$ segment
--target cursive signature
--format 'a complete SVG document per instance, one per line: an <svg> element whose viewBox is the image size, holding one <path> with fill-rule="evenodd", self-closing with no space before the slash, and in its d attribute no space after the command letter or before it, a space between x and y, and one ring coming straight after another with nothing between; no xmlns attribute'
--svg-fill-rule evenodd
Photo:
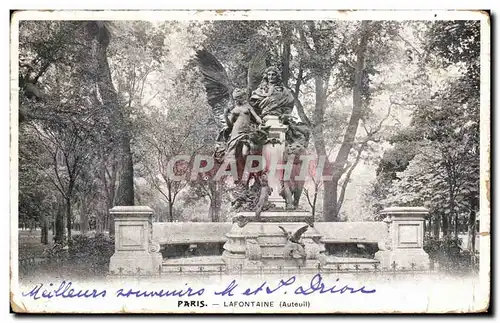
<svg viewBox="0 0 500 323"><path fill-rule="evenodd" d="M371 294L376 292L376 289L370 289L365 286L355 287L340 283L338 278L335 280L333 285L324 281L322 276L318 273L311 278L309 282L304 285L299 285L296 281L296 276L291 276L287 279L281 279L277 282L270 282L265 281L251 287L241 287L237 281L233 279L228 285L221 289L212 291L214 295L229 297L237 296L241 295L245 296L268 295L279 292L286 294L290 291L297 295L326 294L342 294L346 293L353 294ZM46 286L42 284L35 285L31 290L22 293L22 297L30 297L36 300L41 299L64 298L103 298L107 296L107 290L87 289L80 289L73 287L73 282L67 282L63 280L57 288L51 283ZM189 287L186 282L185 288L179 289L170 289L144 290L129 288L119 288L113 295L118 298L127 298L132 297L136 298L175 297L191 297L202 296L205 292L205 288L196 289Z"/></svg>
<svg viewBox="0 0 500 323"><path fill-rule="evenodd" d="M295 287L294 292L297 295L308 295L316 293L323 294L327 293L332 294L338 293L341 294L348 293L353 294L357 293L366 294L371 294L376 292L376 289L369 289L365 286L357 287L353 287L346 284L341 284L337 286L339 279L337 278L334 285L329 287L323 281L323 277L318 273L312 277L308 285L303 286L301 285ZM265 294L270 295L281 289L286 295L287 291L285 287L294 285L296 281L296 276L292 276L286 280L282 279L276 284L265 282L262 283L256 287L246 288L240 295L250 296L260 294ZM226 296L234 296L237 291L238 283L234 280L223 289L214 293L215 295Z"/></svg>

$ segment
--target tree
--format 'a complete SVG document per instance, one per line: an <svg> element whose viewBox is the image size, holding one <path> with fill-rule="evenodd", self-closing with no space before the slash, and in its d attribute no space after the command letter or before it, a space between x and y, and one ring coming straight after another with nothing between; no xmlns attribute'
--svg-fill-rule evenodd
<svg viewBox="0 0 500 323"><path fill-rule="evenodd" d="M52 65L44 71L43 79L45 86L44 91L47 96L41 103L31 105L30 109L31 117L23 122L31 128L37 139L35 146L41 146L46 155L42 154L37 160L40 170L44 171L50 181L61 195L65 206L66 227L68 238L71 238L72 220L72 204L74 196L74 189L80 175L82 167L86 164L91 154L92 138L102 124L98 123L103 119L95 114L101 112L92 105L92 85L91 78L92 64L85 58L86 50L83 44L78 43L75 47L68 48L65 54L71 58L66 57L65 62L70 65L56 64ZM56 241L63 242L63 220L62 213L58 212L56 219Z"/></svg>
<svg viewBox="0 0 500 323"><path fill-rule="evenodd" d="M92 152L92 137L96 124L91 111L90 115L79 114L75 117L66 119L60 119L54 124L30 122L31 129L36 133L37 145L42 146L48 157L50 169L46 169L47 161L39 160L38 163L39 167L44 171L48 179L54 186L60 194L65 203L66 224L68 239L71 239L72 219L72 205L76 186L83 169L90 159ZM62 218L58 217L56 220L56 235L55 240L59 242L63 241Z"/></svg>
<svg viewBox="0 0 500 323"><path fill-rule="evenodd" d="M141 144L137 151L141 173L154 188L160 192L167 202L168 206L168 218L170 222L174 220L173 210L179 194L187 187L190 180L189 170L194 160L195 155L202 153L213 147L215 135L214 126L210 127L210 110L200 83L196 88L191 82L201 82L201 78L196 78L193 70L186 70L174 80L173 90L169 92L163 92L158 95L158 99L162 104L162 108L156 107L150 107L147 112L142 114L139 122L150 131L141 133L139 139ZM184 159L174 163L171 162L176 156L187 155ZM171 177L173 171L176 176L181 176L181 179Z"/></svg>
<svg viewBox="0 0 500 323"><path fill-rule="evenodd" d="M89 22L86 26L87 32L94 40L97 48L95 55L98 64L97 71L97 85L104 109L108 110L112 114L119 150L118 154L120 163L119 181L115 202L118 205L134 205L134 186L133 179L134 175L133 162L131 147L131 142L128 118L121 105L113 83L107 53L111 39L110 26L99 21Z"/></svg>
<svg viewBox="0 0 500 323"><path fill-rule="evenodd" d="M134 205L135 201L134 186L134 178L133 141L135 126L132 119L137 115L137 111L148 105L150 101L154 99L157 93L152 94L146 98L146 93L151 91L151 76L161 68L165 34L164 25L156 26L148 22L139 21L131 23L115 22L111 23L91 22L86 25L86 30L91 37L96 48L94 56L97 62L97 86L102 107L108 112L112 121L109 136L118 145L110 145L113 149L106 151L102 156L100 177L104 187L108 210L115 205ZM114 233L113 220L106 211L105 216L110 218L109 225L110 234ZM113 83L114 78L118 88Z"/></svg>
<svg viewBox="0 0 500 323"><path fill-rule="evenodd" d="M79 58L74 53L75 47L79 47L82 44L73 42L82 30L81 24L77 22L59 21L21 21L19 28L19 86L20 90L19 111L19 121L22 122L33 118L37 119L44 118L43 114L33 108L42 102L46 101L49 97L45 92L42 80L51 67L56 64L69 66L75 63L75 58Z"/></svg>
<svg viewBox="0 0 500 323"><path fill-rule="evenodd" d="M425 34L426 42L424 64L435 70L449 70L458 69L459 73L457 77L438 83L431 84L427 89L430 93L425 99L413 105L414 109L410 127L399 139L404 138L404 145L412 145L413 148L402 149L403 143L393 151L397 153L392 163L400 166L395 168L397 175L382 181L389 186L388 203L399 201L402 205L424 204L429 206L434 214L434 224L442 223L444 235L450 235L452 230L457 238L460 214L467 215L469 226L469 241L474 240L475 216L479 206L479 45L479 23L472 21L438 21L427 27ZM390 176L391 172L381 163L379 175ZM439 226L435 226L434 234L439 234ZM454 223L453 230L450 223Z"/></svg>
<svg viewBox="0 0 500 323"><path fill-rule="evenodd" d="M35 147L40 147L45 153L35 157L40 171L44 172L50 182L59 193L64 202L65 212L56 212L56 241L62 242L64 237L63 226L65 213L67 233L70 239L73 222L72 203L81 202L83 193L74 193L84 186L79 180L91 160L95 157L93 150L97 147L113 146L112 142L110 115L100 101L100 94L96 87L96 73L98 69L98 62L94 54L95 47L88 38L87 23L62 21L60 22L32 22L21 25L20 50L21 61L25 62L20 69L20 101L26 113L20 120L36 134L37 142L31 142ZM26 80L36 85L43 95L33 96L22 87ZM86 180L94 181L92 174L86 172ZM92 209L93 205L85 205L86 208Z"/></svg>
<svg viewBox="0 0 500 323"><path fill-rule="evenodd" d="M378 65L387 64L388 53L393 52L394 43L390 41L391 35L397 34L399 25L391 23L373 22L363 21L355 31L349 29L350 25L344 26L331 22L309 22L304 26L299 26L299 65L295 90L297 111L302 120L311 126L317 156L330 156L331 152L336 150L336 156L332 162L328 157L326 167L332 171L332 179L324 182L323 211L326 221L337 221L351 174L361 159L362 154L373 140L378 141L375 135L379 134L385 121L390 117L392 102L388 105L387 114L378 120L371 111L370 102L381 88L370 88L376 84L375 75L380 74L376 69ZM341 97L331 96L344 89L352 95L352 107L346 122L339 131L340 145L335 150L335 141L328 140L327 123L327 109L337 101L343 102ZM314 90L315 96L312 117L308 117L299 95L306 70L309 71L308 76L314 80ZM358 131L360 124L365 128L364 138L360 138ZM368 127L371 122L374 127ZM334 36L329 38L325 34Z"/></svg>
<svg viewBox="0 0 500 323"><path fill-rule="evenodd" d="M40 161L39 157L44 155L45 153L37 143L36 134L24 123L19 129L19 186L19 223L24 227L28 226L32 228L36 224L41 227L41 243L48 244L48 236L49 226L53 219L52 214L57 208L57 195L58 193L47 178L43 170L39 167ZM44 165L47 169L50 165Z"/></svg>

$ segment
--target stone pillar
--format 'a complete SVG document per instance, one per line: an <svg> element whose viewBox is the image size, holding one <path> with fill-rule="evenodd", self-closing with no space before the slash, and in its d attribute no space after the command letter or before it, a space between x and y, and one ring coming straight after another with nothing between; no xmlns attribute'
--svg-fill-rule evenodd
<svg viewBox="0 0 500 323"><path fill-rule="evenodd" d="M149 275L159 273L159 267L162 263L162 258L159 244L153 242L152 222L153 218L153 210L146 206L115 206L109 212L114 216L115 230L115 252L110 260L110 274L129 274L140 275L144 274Z"/></svg>
<svg viewBox="0 0 500 323"><path fill-rule="evenodd" d="M405 268L406 269L411 269L413 263L415 269L427 269L429 266L429 255L423 250L424 228L424 224L425 218L428 214L428 209L421 207L392 207L384 209L381 213L386 215L385 221L388 227L387 237L379 243L379 250L375 255L375 259L379 260L383 268L392 269L394 262L397 269Z"/></svg>
<svg viewBox="0 0 500 323"><path fill-rule="evenodd" d="M278 207L285 208L285 200L279 194L281 187L279 175L280 171L273 172L271 165L280 165L283 163L285 148L285 135L287 127L280 122L278 116L265 116L264 118L265 126L269 126L269 140L279 140L279 143L268 143L263 146L263 155L266 160L267 166L271 173L268 179L269 185L272 189L271 195L269 198L269 202L274 204Z"/></svg>

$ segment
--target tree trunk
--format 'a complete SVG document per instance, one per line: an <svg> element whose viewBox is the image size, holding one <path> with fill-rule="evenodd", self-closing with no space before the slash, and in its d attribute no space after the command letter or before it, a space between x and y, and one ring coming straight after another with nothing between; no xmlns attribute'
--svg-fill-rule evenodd
<svg viewBox="0 0 500 323"><path fill-rule="evenodd" d="M448 237L450 234L449 227L449 223L448 218L445 213L441 215L442 219L442 225L443 237Z"/></svg>
<svg viewBox="0 0 500 323"><path fill-rule="evenodd" d="M170 200L168 203L168 208L169 216L168 214L169 222L173 222L174 221L173 216L173 204Z"/></svg>
<svg viewBox="0 0 500 323"><path fill-rule="evenodd" d="M468 235L468 243L467 247L470 252L474 253L475 251L476 230L475 212L476 211L472 210L469 215Z"/></svg>
<svg viewBox="0 0 500 323"><path fill-rule="evenodd" d="M211 222L219 222L220 220L220 208L216 200L214 199L217 197L213 196L215 197L210 200L209 212L209 216L211 220Z"/></svg>
<svg viewBox="0 0 500 323"><path fill-rule="evenodd" d="M315 77L315 106L313 120L313 127L312 132L315 144L316 151L318 158L324 158L325 162L324 166L322 170L316 170L323 173L318 175L326 175L325 170L331 169L326 152L326 146L324 138L324 116L326 104L326 94L325 83L322 75L318 73ZM336 222L338 221L336 209L337 209L337 186L338 182L335 178L331 181L324 181L323 186L324 186L323 203L323 216L325 222Z"/></svg>
<svg viewBox="0 0 500 323"><path fill-rule="evenodd" d="M362 98L364 69L364 65L368 39L368 22L363 20L359 43L356 51L357 57L355 68L355 80L353 90L353 107L350 119L340 149L332 166L333 173L333 177L332 181L324 181L324 187L323 210L325 222L336 222L339 220L338 215L340 211L338 204L338 183L342 175L356 136L357 130L363 111ZM317 150L318 156L322 155L326 156L326 152L323 134L324 105L326 105L326 89L324 89L324 82L316 78L316 104L314 124L315 130L313 133ZM318 104L323 105L323 110L318 109ZM328 169L329 163L326 162L325 168ZM317 112L323 113L316 117Z"/></svg>
<svg viewBox="0 0 500 323"><path fill-rule="evenodd" d="M89 33L97 39L99 44L97 52L98 68L98 88L104 105L110 107L113 114L114 123L119 146L120 165L119 184L115 201L115 205L134 205L133 161L130 143L130 133L127 118L119 104L118 96L113 84L107 56L107 47L111 38L109 32L102 22L93 22L88 25ZM110 235L114 234L113 218L110 218Z"/></svg>
<svg viewBox="0 0 500 323"><path fill-rule="evenodd" d="M333 165L334 177L333 181L334 186L330 187L332 201L331 203L334 207L335 217L338 222L338 218L337 214L341 211L338 205L338 183L342 175L351 150L353 146L359 124L363 111L362 96L364 84L363 80L365 59L368 39L368 21L363 21L362 23L360 39L356 52L357 58L355 68L355 80L353 90L353 107L347 128L340 148Z"/></svg>
<svg viewBox="0 0 500 323"><path fill-rule="evenodd" d="M313 197L313 203L312 201L311 211L313 219L313 221L316 221L315 214L317 199L318 193L318 189L316 186L315 191Z"/></svg>
<svg viewBox="0 0 500 323"><path fill-rule="evenodd" d="M102 224L101 224L103 220L104 215L103 212L99 211L98 211L96 215L95 226L96 233L102 233Z"/></svg>
<svg viewBox="0 0 500 323"><path fill-rule="evenodd" d="M282 22L281 27L282 37L283 41L282 48L282 80L284 85L288 88L288 84L290 76L290 70L291 38L292 34L291 33L291 27L288 22Z"/></svg>
<svg viewBox="0 0 500 323"><path fill-rule="evenodd" d="M66 199L66 217L67 235L67 241L69 242L71 239L72 224L72 220L71 199L67 198L69 199Z"/></svg>
<svg viewBox="0 0 500 323"><path fill-rule="evenodd" d="M459 228L459 218L457 213L455 213L454 218L454 237L457 238L458 238Z"/></svg>
<svg viewBox="0 0 500 323"><path fill-rule="evenodd" d="M476 231L477 231L476 224L476 207L477 203L476 202L477 200L473 197L471 197L471 199L469 215L467 223L468 231L468 242L467 247L470 252L475 253Z"/></svg>
<svg viewBox="0 0 500 323"><path fill-rule="evenodd" d="M213 199L210 199L210 203L208 213L209 218L211 222L217 222L218 222L216 218L215 221L214 220L214 204Z"/></svg>
<svg viewBox="0 0 500 323"><path fill-rule="evenodd" d="M88 229L88 215L85 207L83 207L81 208L80 217L80 230L82 234L83 234L87 233Z"/></svg>
<svg viewBox="0 0 500 323"><path fill-rule="evenodd" d="M110 236L114 236L115 231L114 230L114 218L112 214L108 211L114 206L109 198L107 198L106 202L107 208L103 214L101 214L102 231L106 231L107 227L104 223L110 222L110 226L108 231L110 235Z"/></svg>
<svg viewBox="0 0 500 323"><path fill-rule="evenodd" d="M111 216L110 212L106 212L104 215L102 224L103 232L107 231L110 232L111 232L110 221L111 223L110 219L112 215ZM114 233L114 228L113 231Z"/></svg>
<svg viewBox="0 0 500 323"><path fill-rule="evenodd" d="M64 241L64 213L61 204L58 208L56 215L55 224L55 237L54 239L56 243L63 243Z"/></svg>
<svg viewBox="0 0 500 323"><path fill-rule="evenodd" d="M439 239L440 235L440 216L439 214L435 214L434 224L433 229L433 235L435 239Z"/></svg>
<svg viewBox="0 0 500 323"><path fill-rule="evenodd" d="M216 181L209 181L208 186L209 184L209 190L211 194L210 200L209 211L209 217L211 220L211 222L220 222L220 211L222 202L221 197L220 187Z"/></svg>
<svg viewBox="0 0 500 323"><path fill-rule="evenodd" d="M359 124L363 110L362 100L364 68L365 57L368 38L368 32L367 30L368 22L363 20L362 24L362 28L359 45L356 52L357 54L357 59L355 67L355 80L353 90L353 107L349 122L344 136L343 141L336 158L334 165L334 170L337 174L334 177L340 178L343 172L344 167L353 146Z"/></svg>
<svg viewBox="0 0 500 323"><path fill-rule="evenodd" d="M130 140L130 135L128 127L123 127L121 133L121 157L120 159L122 164L121 169L119 176L119 184L116 197L115 204L118 205L134 205L134 174L132 153L131 149Z"/></svg>
<svg viewBox="0 0 500 323"><path fill-rule="evenodd" d="M49 244L48 243L48 237L49 231L48 224L48 220L47 216L42 216L41 227L41 243L45 245Z"/></svg>
<svg viewBox="0 0 500 323"><path fill-rule="evenodd" d="M337 205L338 185L338 181L334 179L334 180L330 181L326 181L323 183L324 187L323 204L323 214L325 222L338 222L339 220L337 216Z"/></svg>
<svg viewBox="0 0 500 323"><path fill-rule="evenodd" d="M174 198L172 192L172 184L170 180L169 179L166 183L168 192L167 193L168 212L168 220L169 222L173 222L174 221L173 216L173 212Z"/></svg>
<svg viewBox="0 0 500 323"><path fill-rule="evenodd" d="M50 224L52 232L52 236L55 237L56 235L55 219L51 221Z"/></svg>
<svg viewBox="0 0 500 323"><path fill-rule="evenodd" d="M114 236L115 232L114 220L114 216L108 211L107 217L109 220L108 219L109 225L109 229L108 231L110 236Z"/></svg>

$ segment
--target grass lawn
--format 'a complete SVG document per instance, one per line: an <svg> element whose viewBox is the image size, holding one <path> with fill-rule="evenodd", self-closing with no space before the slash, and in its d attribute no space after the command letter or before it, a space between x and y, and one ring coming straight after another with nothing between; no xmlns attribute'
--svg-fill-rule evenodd
<svg viewBox="0 0 500 323"><path fill-rule="evenodd" d="M32 256L36 258L40 258L43 257L43 251L46 246L41 243L41 230L18 230L19 254L19 258L29 257ZM49 233L49 247L52 243L52 235L53 234Z"/></svg>

